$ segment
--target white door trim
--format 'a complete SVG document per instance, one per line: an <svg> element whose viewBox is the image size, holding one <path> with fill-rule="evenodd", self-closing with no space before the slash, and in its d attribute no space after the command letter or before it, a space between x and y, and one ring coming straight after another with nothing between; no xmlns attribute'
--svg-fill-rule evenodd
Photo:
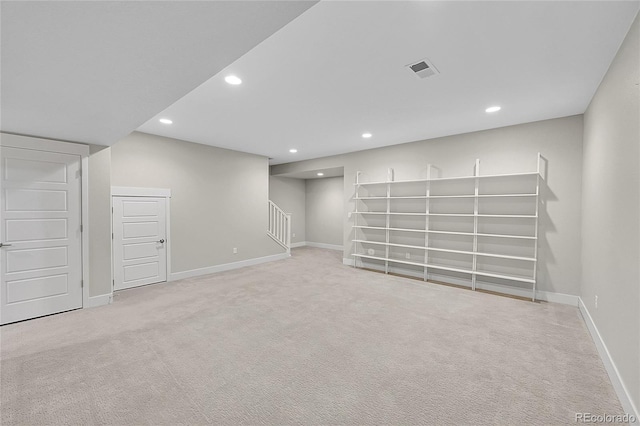
<svg viewBox="0 0 640 426"><path fill-rule="evenodd" d="M133 187L129 187L111 186L111 196L124 196L147 197L158 197L171 198L171 190L164 188L153 188Z"/></svg>
<svg viewBox="0 0 640 426"><path fill-rule="evenodd" d="M89 145L41 138L4 133L0 133L0 145L10 147L37 150L43 151L78 155L84 158L89 156Z"/></svg>
<svg viewBox="0 0 640 426"><path fill-rule="evenodd" d="M111 217L111 227L113 227L113 197L124 197L128 196L135 197L161 197L166 198L165 208L166 216L166 238L167 242L166 249L166 277L167 282L172 281L171 274L171 251L172 241L171 237L170 214L171 189L165 188L124 187L118 186L111 186L111 199L110 201L112 214ZM114 290L114 269L113 248L111 252L112 289L112 295Z"/></svg>
<svg viewBox="0 0 640 426"><path fill-rule="evenodd" d="M89 206L88 177L89 179L89 145L26 136L4 133L0 133L0 150L2 146L51 152L79 155L81 158L81 215L82 237L82 282L83 308L90 306L89 299Z"/></svg>

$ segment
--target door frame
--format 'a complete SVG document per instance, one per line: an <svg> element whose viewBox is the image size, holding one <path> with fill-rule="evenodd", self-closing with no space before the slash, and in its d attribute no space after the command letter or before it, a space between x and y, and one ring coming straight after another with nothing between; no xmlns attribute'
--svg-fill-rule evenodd
<svg viewBox="0 0 640 426"><path fill-rule="evenodd" d="M120 186L111 186L111 193L110 203L111 211L111 230L113 238L113 197L144 197L165 198L166 232L166 282L171 281L171 241L170 211L171 189L167 188L124 187ZM112 295L114 291L114 280L115 272L114 268L113 239L112 241L111 259L112 281Z"/></svg>
<svg viewBox="0 0 640 426"><path fill-rule="evenodd" d="M7 133L0 133L0 148L7 147L40 151L76 155L80 157L81 190L80 194L81 200L81 213L80 217L81 229L81 258L82 279L81 283L82 289L82 308L91 307L89 292L89 205L89 156L90 150L89 145L82 144L13 134Z"/></svg>

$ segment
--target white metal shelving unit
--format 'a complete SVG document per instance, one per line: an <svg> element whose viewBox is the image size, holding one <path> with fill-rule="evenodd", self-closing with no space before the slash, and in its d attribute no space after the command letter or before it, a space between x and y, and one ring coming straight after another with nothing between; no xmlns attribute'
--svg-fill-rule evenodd
<svg viewBox="0 0 640 426"><path fill-rule="evenodd" d="M354 266L371 267L367 262L374 262L374 267L389 274L390 268L403 267L422 268L424 279L428 280L432 274L452 273L467 277L470 286L474 291L479 280L486 284L498 279L502 285L510 283L531 284L532 298L535 302L537 269L541 168L543 157L538 153L537 170L533 172L491 175L480 175L480 161L476 160L473 176L441 178L431 176L432 166L428 165L426 179L395 181L393 170L389 168L387 181L361 182L361 171L356 174L353 249ZM398 257L404 251L406 258Z"/></svg>

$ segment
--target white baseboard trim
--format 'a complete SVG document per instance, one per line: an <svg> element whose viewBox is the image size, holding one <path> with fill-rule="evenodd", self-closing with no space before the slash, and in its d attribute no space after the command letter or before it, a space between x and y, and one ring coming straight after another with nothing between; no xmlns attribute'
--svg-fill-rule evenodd
<svg viewBox="0 0 640 426"><path fill-rule="evenodd" d="M260 264L268 262L290 258L290 253L282 253L273 255L256 258L208 267L172 273L171 272L169 281L173 281L188 278L221 272Z"/></svg>
<svg viewBox="0 0 640 426"><path fill-rule="evenodd" d="M562 304L578 307L579 301L579 296L565 294L539 290L536 290L536 300ZM510 287L501 285L481 282L476 282L477 289L495 292L519 297L530 298L532 294L531 290L523 288ZM451 284L467 287L471 286L470 281L459 280L453 277L444 277L440 279L440 275L431 272L429 275L431 279L445 281ZM394 268L390 268L392 272L402 273L417 278L423 278L423 274L413 274L409 271L394 270ZM354 260L349 258L343 258L343 264L349 266L354 266Z"/></svg>
<svg viewBox="0 0 640 426"><path fill-rule="evenodd" d="M89 297L87 302L85 306L82 307L84 308L90 308L111 304L112 302L112 298L113 298L112 294L103 294L105 295L101 295L90 297Z"/></svg>
<svg viewBox="0 0 640 426"><path fill-rule="evenodd" d="M637 407L634 404L614 362L607 347L600 334L589 312L581 298L579 298L579 309L595 344L598 352L611 381L617 395L625 412L630 415L634 415L636 419L636 423L640 421L640 414Z"/></svg>
<svg viewBox="0 0 640 426"><path fill-rule="evenodd" d="M562 304L578 307L579 301L579 296L571 295L560 293L538 290L536 290L536 300ZM502 285L478 282L475 287L478 289L502 293L520 297L530 298L532 294L532 291L528 289L507 287Z"/></svg>
<svg viewBox="0 0 640 426"><path fill-rule="evenodd" d="M328 249L340 251L343 251L344 249L342 245L337 245L321 243L313 242L306 242L306 246L318 248Z"/></svg>
<svg viewBox="0 0 640 426"><path fill-rule="evenodd" d="M302 241L302 242L293 243L291 244L291 248L294 248L303 247L307 245L306 241Z"/></svg>

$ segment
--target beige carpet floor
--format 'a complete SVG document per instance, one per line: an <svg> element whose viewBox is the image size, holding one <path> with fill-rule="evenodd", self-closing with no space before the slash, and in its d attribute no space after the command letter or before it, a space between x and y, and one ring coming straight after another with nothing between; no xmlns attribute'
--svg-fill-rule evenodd
<svg viewBox="0 0 640 426"><path fill-rule="evenodd" d="M308 248L294 249L292 258L234 271L118 292L112 305L66 313L1 327L1 425L87 424L152 425L203 424L358 424L410 425L425 424L573 424L576 412L619 414L623 412L577 308L557 304L529 302L391 276L342 266L340 252Z"/></svg>

